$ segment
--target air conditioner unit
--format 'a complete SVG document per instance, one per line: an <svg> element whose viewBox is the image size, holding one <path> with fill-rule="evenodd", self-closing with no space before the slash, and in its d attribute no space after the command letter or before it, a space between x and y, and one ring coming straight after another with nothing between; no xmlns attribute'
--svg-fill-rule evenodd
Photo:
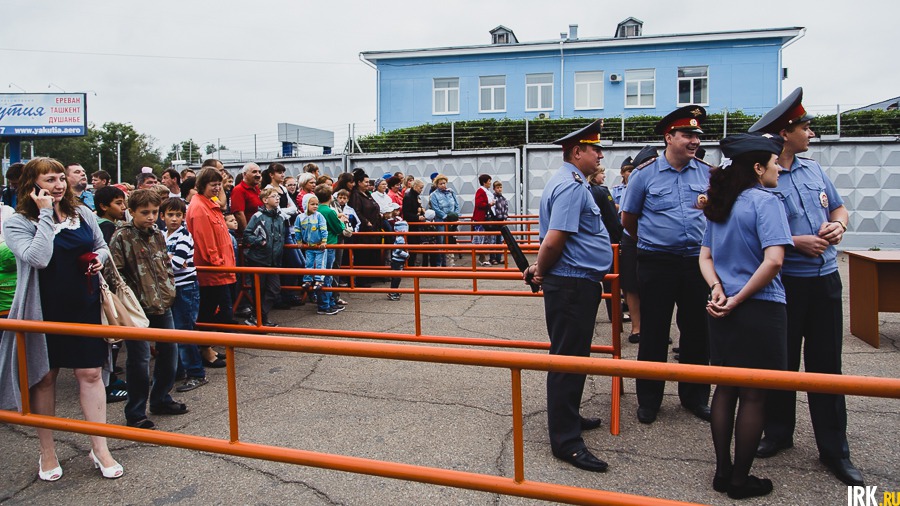
<svg viewBox="0 0 900 506"><path fill-rule="evenodd" d="M618 74L610 74L609 78L610 82L621 82L622 80L622 76Z"/></svg>
<svg viewBox="0 0 900 506"><path fill-rule="evenodd" d="M536 117L539 119L546 119L547 117L546 113L541 113Z"/></svg>

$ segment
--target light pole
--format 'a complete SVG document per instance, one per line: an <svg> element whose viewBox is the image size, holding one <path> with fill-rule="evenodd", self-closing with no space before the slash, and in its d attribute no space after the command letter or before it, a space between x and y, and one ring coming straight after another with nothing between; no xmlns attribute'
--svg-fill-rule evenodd
<svg viewBox="0 0 900 506"><path fill-rule="evenodd" d="M59 89L64 93L67 93L67 91L58 85L57 85L54 83L50 82L47 87L49 90L51 87L55 87Z"/></svg>
<svg viewBox="0 0 900 506"><path fill-rule="evenodd" d="M102 140L103 139L99 140L97 144L98 164L98 171L102 170Z"/></svg>
<svg viewBox="0 0 900 506"><path fill-rule="evenodd" d="M17 88L22 91L22 92L27 93L27 90L12 82L11 81L8 85L8 88L16 87Z"/></svg>
<svg viewBox="0 0 900 506"><path fill-rule="evenodd" d="M121 133L117 131L116 133L117 139L116 144L117 142L117 182L120 183L122 182L121 175Z"/></svg>

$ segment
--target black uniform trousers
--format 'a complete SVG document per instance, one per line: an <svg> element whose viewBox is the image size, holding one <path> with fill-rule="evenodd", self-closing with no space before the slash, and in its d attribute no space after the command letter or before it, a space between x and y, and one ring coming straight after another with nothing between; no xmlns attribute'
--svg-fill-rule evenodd
<svg viewBox="0 0 900 506"><path fill-rule="evenodd" d="M603 294L601 283L582 278L547 275L543 280L545 314L550 343L550 354L588 357L590 353L598 309ZM586 375L555 372L549 372L547 378L547 397L548 427L552 453L557 456L569 454L585 447L581 434L580 407Z"/></svg>
<svg viewBox="0 0 900 506"><path fill-rule="evenodd" d="M680 363L708 365L709 351L706 312L709 290L700 272L698 257L655 252L638 249L638 281L641 298L641 336L638 354L638 361L667 362L671 322L675 304L677 305L676 323L680 333L679 345ZM636 383L636 391L640 408L659 409L662 403L665 385L665 381L638 379ZM678 393L683 406L690 408L708 404L710 385L680 382L678 386Z"/></svg>
<svg viewBox="0 0 900 506"><path fill-rule="evenodd" d="M841 374L843 332L842 313L842 283L839 274L836 270L833 274L816 277L795 277L782 274L787 300L787 337L788 371L799 371L802 346L805 371L830 374ZM808 393L809 411L818 449L821 456L830 459L849 458L849 449L846 435L847 419L845 395ZM767 397L766 437L784 443L792 440L796 418L796 391L770 391Z"/></svg>

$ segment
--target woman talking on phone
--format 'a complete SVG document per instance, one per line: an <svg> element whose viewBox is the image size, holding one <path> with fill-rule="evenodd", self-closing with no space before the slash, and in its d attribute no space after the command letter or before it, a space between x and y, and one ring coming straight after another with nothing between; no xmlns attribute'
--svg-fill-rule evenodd
<svg viewBox="0 0 900 506"><path fill-rule="evenodd" d="M100 324L101 307L98 275L109 252L94 215L87 207L78 204L67 182L64 167L57 160L42 157L33 159L24 167L19 186L17 212L4 223L4 234L18 264L18 282L9 317L26 320ZM78 385L80 402L85 419L91 422L106 423L106 394L101 371L109 356L109 345L103 339L65 335L28 333L26 337L28 379L32 412L53 417L56 403L56 381L60 368L73 369ZM21 408L17 376L15 333L5 331L0 348L0 409ZM38 475L42 481L57 481L64 473L56 454L52 431L48 429L37 429L40 450ZM112 458L105 437L91 436L90 462L107 478L119 478L124 469Z"/></svg>

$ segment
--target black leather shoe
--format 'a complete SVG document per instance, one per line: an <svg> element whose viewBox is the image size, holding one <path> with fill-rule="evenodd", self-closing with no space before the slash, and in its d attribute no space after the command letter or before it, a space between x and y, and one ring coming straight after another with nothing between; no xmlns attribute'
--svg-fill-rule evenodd
<svg viewBox="0 0 900 506"><path fill-rule="evenodd" d="M634 344L638 344L640 341L640 333L634 333L628 336L628 342Z"/></svg>
<svg viewBox="0 0 900 506"><path fill-rule="evenodd" d="M694 407L689 407L685 406L685 408L689 410L695 416L707 422L711 422L711 411L708 405L699 405Z"/></svg>
<svg viewBox="0 0 900 506"><path fill-rule="evenodd" d="M864 482L862 474L852 463L849 458L833 459L828 459L820 456L820 460L832 473L837 478L848 486L863 486Z"/></svg>
<svg viewBox="0 0 900 506"><path fill-rule="evenodd" d="M768 458L773 456L785 449L792 448L793 444L792 440L780 441L774 438L764 437L759 443L756 455L759 458Z"/></svg>
<svg viewBox="0 0 900 506"><path fill-rule="evenodd" d="M567 455L558 456L556 457L581 469L593 472L605 472L609 465L595 456L586 448L582 448Z"/></svg>
<svg viewBox="0 0 900 506"><path fill-rule="evenodd" d="M762 479L749 475L745 483L740 486L729 485L727 491L729 498L734 499L741 499L766 495L772 492L773 488L772 482L768 479Z"/></svg>
<svg viewBox="0 0 900 506"><path fill-rule="evenodd" d="M639 422L645 424L652 424L656 420L658 411L657 409L641 407L637 408L637 417Z"/></svg>
<svg viewBox="0 0 900 506"><path fill-rule="evenodd" d="M598 428L603 424L601 418L587 418L581 417L580 422L580 426L582 430L592 430Z"/></svg>

